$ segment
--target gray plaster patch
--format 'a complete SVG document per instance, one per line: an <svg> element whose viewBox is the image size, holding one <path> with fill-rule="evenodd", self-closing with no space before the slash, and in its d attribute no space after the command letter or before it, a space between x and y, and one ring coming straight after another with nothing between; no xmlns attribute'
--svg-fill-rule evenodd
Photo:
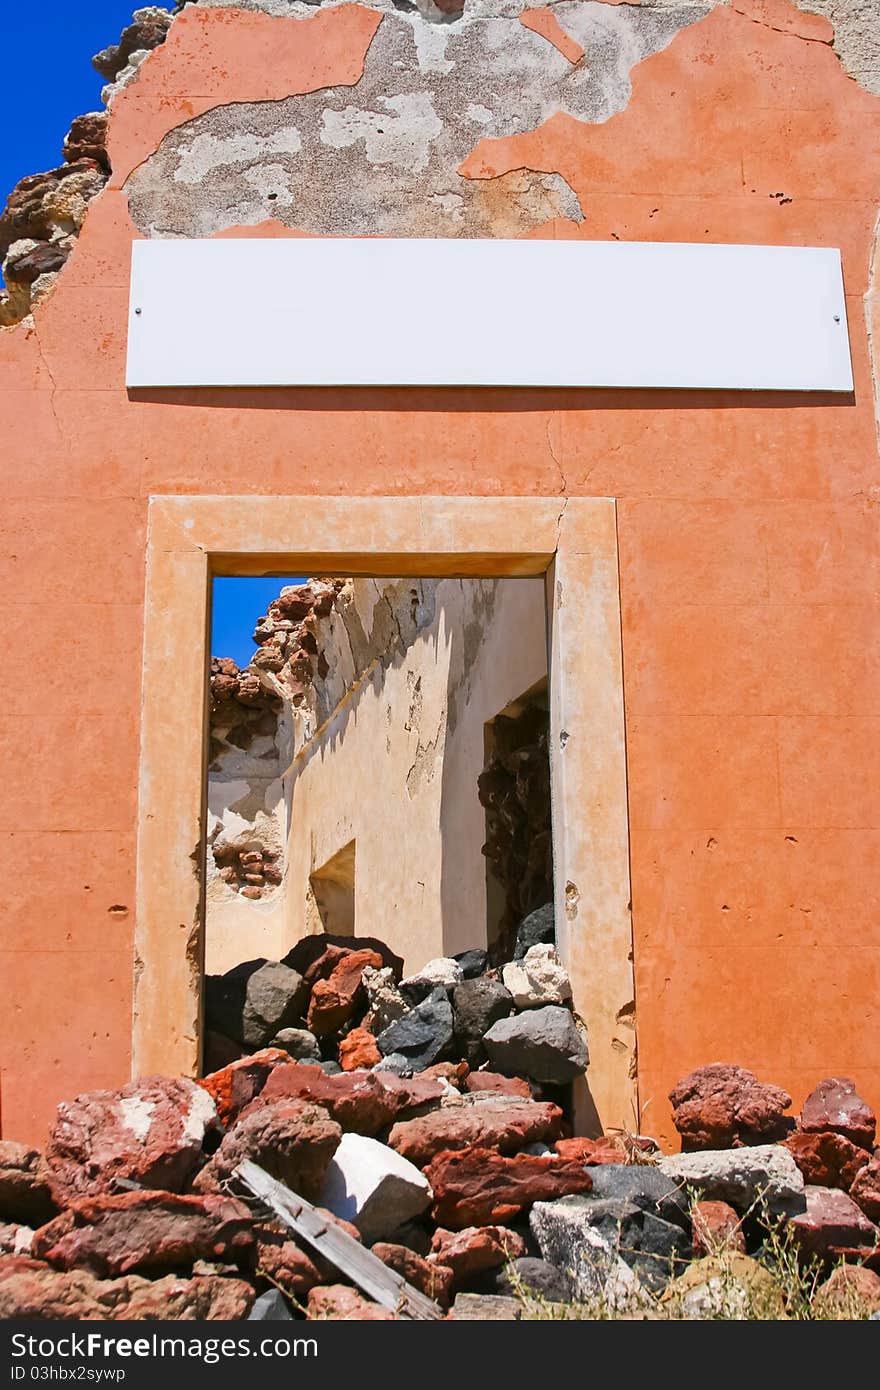
<svg viewBox="0 0 880 1390"><path fill-rule="evenodd" d="M871 92L880 94L880 3L876 0L793 0L803 12L821 14L830 20L835 29L834 48L846 72ZM203 8L237 8L262 11L275 16L306 16L314 13L316 6L297 0L199 0ZM516 20L522 11L533 6L538 0L465 0L465 19L500 17ZM423 8L425 21L439 33L451 21L428 0L420 0L415 9ZM679 8L675 0L642 0L641 9L669 10ZM370 0L370 8L394 13L401 0ZM564 6L558 0L545 0L558 14ZM707 9L726 4L729 0L708 0Z"/></svg>
<svg viewBox="0 0 880 1390"><path fill-rule="evenodd" d="M498 138L532 130L559 111L586 122L602 122L626 106L631 93L630 74L635 63L666 46L681 29L706 15L708 5L686 4L660 8L614 7L591 0L561 0L554 8L562 26L585 48L585 60L576 65L515 19L521 5L502 16L463 19L437 27L415 12L386 14L371 44L360 83L270 102L244 103L218 107L171 132L126 184L132 217L141 231L152 236L207 236L235 225L253 225L274 216L286 225L317 234L431 236L516 236L557 216L580 220L583 214L574 192L560 175L518 169L494 181L465 179L457 170L482 137ZM287 6L271 13L298 13L301 6Z"/></svg>

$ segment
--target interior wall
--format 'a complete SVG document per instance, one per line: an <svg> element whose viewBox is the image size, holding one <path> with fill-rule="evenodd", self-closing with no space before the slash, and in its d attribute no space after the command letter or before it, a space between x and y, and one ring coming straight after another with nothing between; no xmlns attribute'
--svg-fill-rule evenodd
<svg viewBox="0 0 880 1390"><path fill-rule="evenodd" d="M355 846L355 931L380 937L405 958L408 971L432 958L486 943L485 831L484 813L477 796L477 778L484 764L484 724L514 698L546 675L547 652L542 579L354 580L352 603L357 610L357 632L362 644L356 667L351 654L353 619L338 613L326 623L322 648L331 672L316 691L324 716L316 732L302 731L290 773L291 798L286 889L288 944L316 925L310 906L315 873L352 841ZM423 617L407 644L388 641L388 615L417 602ZM348 669L365 671L352 687L341 675ZM333 691L329 702L321 685Z"/></svg>

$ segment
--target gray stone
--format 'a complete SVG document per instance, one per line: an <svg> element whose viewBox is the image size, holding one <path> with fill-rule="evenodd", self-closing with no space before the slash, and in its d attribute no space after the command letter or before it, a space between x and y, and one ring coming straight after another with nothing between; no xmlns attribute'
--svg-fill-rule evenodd
<svg viewBox="0 0 880 1390"><path fill-rule="evenodd" d="M466 1293L457 1293L452 1309L452 1317L456 1320L487 1321L498 1320L519 1320L522 1315L522 1306L516 1298L503 1296Z"/></svg>
<svg viewBox="0 0 880 1390"><path fill-rule="evenodd" d="M499 1020L508 1017L514 1010L513 998L501 982L484 975L477 978L466 980L455 986L452 992L452 1002L456 1047L472 1067L485 1060L486 1054L483 1039L490 1027Z"/></svg>
<svg viewBox="0 0 880 1390"><path fill-rule="evenodd" d="M243 1026L242 1039L249 1046L262 1047L280 1030L295 1023L299 1018L307 994L300 974L280 962L269 961L247 978L245 1000L242 1018Z"/></svg>
<svg viewBox="0 0 880 1390"><path fill-rule="evenodd" d="M514 953L514 960L521 960L532 946L539 944L555 944L555 920L553 903L548 903L527 915L518 925Z"/></svg>
<svg viewBox="0 0 880 1390"><path fill-rule="evenodd" d="M300 1061L312 1061L319 1062L321 1058L320 1050L316 1036L307 1029L295 1028L283 1028L271 1039L270 1046L279 1048L288 1052L293 1059Z"/></svg>
<svg viewBox="0 0 880 1390"><path fill-rule="evenodd" d="M655 1210L667 1221L675 1222L685 1230L690 1230L690 1206L687 1195L681 1186L669 1178L654 1165L640 1164L603 1164L590 1167L593 1187L588 1200L622 1199L648 1210Z"/></svg>
<svg viewBox="0 0 880 1390"><path fill-rule="evenodd" d="M318 1204L337 1216L354 1223L367 1243L390 1239L399 1228L422 1214L430 1203L433 1194L427 1180L419 1169L387 1146L374 1139L346 1132L335 1152L328 1169L324 1187Z"/></svg>
<svg viewBox="0 0 880 1390"><path fill-rule="evenodd" d="M477 947L457 954L454 958L461 968L461 976L463 980L473 979L484 973L488 964L488 952Z"/></svg>
<svg viewBox="0 0 880 1390"><path fill-rule="evenodd" d="M331 1059L317 1061L317 1064L324 1073L328 1075L334 1075L341 1074L342 1068L339 1063Z"/></svg>
<svg viewBox="0 0 880 1390"><path fill-rule="evenodd" d="M549 1302L566 1302L572 1300L574 1293L574 1284L568 1274L555 1265L541 1258L526 1256L516 1259L496 1272L496 1286L498 1294L515 1295L520 1287L529 1293Z"/></svg>
<svg viewBox="0 0 880 1390"><path fill-rule="evenodd" d="M530 1224L543 1258L570 1276L576 1298L587 1302L598 1301L609 1309L620 1310L639 1305L646 1296L633 1271L612 1245L591 1222L588 1203L581 1197L571 1196L548 1202L537 1202L531 1207Z"/></svg>
<svg viewBox="0 0 880 1390"><path fill-rule="evenodd" d="M383 1071L391 1072L399 1076L410 1076L414 1073L412 1064L402 1053L390 1053L373 1066L372 1071L379 1073Z"/></svg>
<svg viewBox="0 0 880 1390"><path fill-rule="evenodd" d="M484 1041L492 1066L506 1075L523 1076L545 1083L562 1084L583 1073L590 1060L585 1040L570 1012L563 1007L550 1005L497 1021L486 1033Z"/></svg>
<svg viewBox="0 0 880 1390"><path fill-rule="evenodd" d="M214 1030L248 1047L261 1049L282 1029L299 1021L301 1008L306 1002L306 991L300 974L279 962L272 962L261 958L242 963L222 976L207 976L205 982L205 1003L207 1024Z"/></svg>
<svg viewBox="0 0 880 1390"><path fill-rule="evenodd" d="M286 1300L278 1289L271 1289L257 1296L247 1320L294 1320Z"/></svg>
<svg viewBox="0 0 880 1390"><path fill-rule="evenodd" d="M380 1033L376 1041L384 1056L397 1052L405 1057L414 1071L418 1071L450 1057L453 1037L453 1016L452 1007L444 989L436 988L425 1000Z"/></svg>
<svg viewBox="0 0 880 1390"><path fill-rule="evenodd" d="M780 1145L758 1145L729 1150L706 1150L669 1156L660 1160L658 1167L665 1176L678 1185L695 1188L707 1199L726 1201L741 1212L763 1197L770 1211L792 1214L805 1210L804 1179L790 1152Z"/></svg>
<svg viewBox="0 0 880 1390"><path fill-rule="evenodd" d="M641 1283L653 1292L661 1292L670 1279L682 1271L692 1252L690 1236L678 1225L667 1221L633 1202L622 1199L610 1198L583 1202L581 1209L584 1217L638 1276Z"/></svg>

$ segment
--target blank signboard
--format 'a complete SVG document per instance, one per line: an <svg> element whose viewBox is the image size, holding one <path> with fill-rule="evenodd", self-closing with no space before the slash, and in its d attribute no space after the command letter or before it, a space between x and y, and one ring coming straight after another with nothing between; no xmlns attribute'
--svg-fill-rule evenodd
<svg viewBox="0 0 880 1390"><path fill-rule="evenodd" d="M840 257L837 249L738 245L528 240L288 238L284 239L148 240L133 243L127 379L128 387L384 385L713 388L851 392L852 378Z"/></svg>

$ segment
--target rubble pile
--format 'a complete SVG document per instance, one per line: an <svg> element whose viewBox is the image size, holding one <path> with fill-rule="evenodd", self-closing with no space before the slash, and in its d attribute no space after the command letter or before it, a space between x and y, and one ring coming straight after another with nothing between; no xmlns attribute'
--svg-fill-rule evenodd
<svg viewBox="0 0 880 1390"><path fill-rule="evenodd" d="M520 924L517 961L493 970L481 950L431 962L413 976L380 940L306 937L281 962L255 961L206 982L212 1048L226 1059L200 1081L154 1076L61 1104L44 1153L9 1141L0 1142L0 1317L157 1319L328 1318L386 1320L397 1315L366 1297L346 1268L307 1243L251 1196L236 1170L247 1159L320 1210L322 1230L336 1223L448 1316L459 1320L519 1318L532 1299L546 1309L573 1303L639 1316L674 1299L682 1317L744 1316L736 1299L760 1297L772 1316L787 1316L784 1293L760 1257L773 1230L784 1230L803 1260L818 1259L826 1273L816 1297L816 1316L867 1316L880 1306L880 1150L874 1150L876 1118L848 1079L821 1082L794 1120L789 1095L739 1067L712 1064L685 1078L671 1094L683 1152L663 1157L652 1140L630 1135L583 1136L573 1133L569 1087L588 1065L582 1026L571 1008L569 981L533 915Z"/></svg>

